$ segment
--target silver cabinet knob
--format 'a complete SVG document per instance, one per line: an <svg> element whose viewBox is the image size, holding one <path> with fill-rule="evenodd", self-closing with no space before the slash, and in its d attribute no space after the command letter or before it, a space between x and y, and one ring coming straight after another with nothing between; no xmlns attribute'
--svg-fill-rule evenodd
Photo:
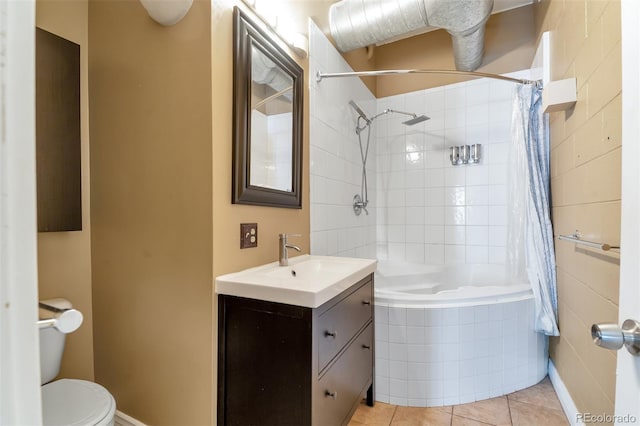
<svg viewBox="0 0 640 426"><path fill-rule="evenodd" d="M325 331L325 337L331 337L336 338L337 336L337 331L332 331L334 332L329 331Z"/></svg>
<svg viewBox="0 0 640 426"><path fill-rule="evenodd" d="M325 392L325 396L334 399L338 398L337 397L337 391L333 391L326 390Z"/></svg>
<svg viewBox="0 0 640 426"><path fill-rule="evenodd" d="M370 306L371 304L372 303L368 300L363 300L362 303L363 305Z"/></svg>
<svg viewBox="0 0 640 426"><path fill-rule="evenodd" d="M625 346L630 353L635 356L640 355L640 324L637 320L626 319L621 328L616 324L609 323L603 324L593 324L591 328L591 335L595 344L605 349L617 350Z"/></svg>
<svg viewBox="0 0 640 426"><path fill-rule="evenodd" d="M362 344L362 348L368 350L372 349L371 348L371 346L366 344Z"/></svg>

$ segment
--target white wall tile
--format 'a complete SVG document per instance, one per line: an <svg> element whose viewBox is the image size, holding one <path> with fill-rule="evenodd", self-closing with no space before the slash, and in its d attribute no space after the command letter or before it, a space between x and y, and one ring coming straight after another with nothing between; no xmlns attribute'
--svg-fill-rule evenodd
<svg viewBox="0 0 640 426"><path fill-rule="evenodd" d="M466 226L445 226L445 244L450 244L465 245L465 236Z"/></svg>
<svg viewBox="0 0 640 426"><path fill-rule="evenodd" d="M466 246L462 245L445 245L445 264L462 264L466 263Z"/></svg>
<svg viewBox="0 0 640 426"><path fill-rule="evenodd" d="M440 265L445 263L445 246L442 244L425 244L425 263L433 265Z"/></svg>
<svg viewBox="0 0 640 426"><path fill-rule="evenodd" d="M468 206L466 209L466 225L489 225L489 208L486 206Z"/></svg>
<svg viewBox="0 0 640 426"><path fill-rule="evenodd" d="M425 324L425 308L417 308L413 309L411 308L407 308L406 315L406 322L408 326L419 327L423 327ZM424 335L424 331L423 332Z"/></svg>
<svg viewBox="0 0 640 426"><path fill-rule="evenodd" d="M507 205L507 185L490 185L489 188L489 203L487 204L494 205Z"/></svg>
<svg viewBox="0 0 640 426"><path fill-rule="evenodd" d="M407 361L395 361L391 360L389 363L389 377L396 379L403 380L407 380Z"/></svg>
<svg viewBox="0 0 640 426"><path fill-rule="evenodd" d="M488 205L489 195L489 186L483 185L478 186L474 186L471 188L466 188L469 190L465 192L466 201L466 205Z"/></svg>
<svg viewBox="0 0 640 426"><path fill-rule="evenodd" d="M424 193L425 206L443 206L445 201L445 188L441 187L435 187L431 188L425 188Z"/></svg>
<svg viewBox="0 0 640 426"><path fill-rule="evenodd" d="M466 244L474 246L487 245L487 241L489 240L489 226L466 226Z"/></svg>
<svg viewBox="0 0 640 426"><path fill-rule="evenodd" d="M432 187L443 187L445 184L444 169L426 169L425 172L425 187L429 188Z"/></svg>
<svg viewBox="0 0 640 426"><path fill-rule="evenodd" d="M413 243L424 244L425 242L425 225L406 225L406 240L407 244ZM423 252L424 252L424 247L422 248ZM408 246L407 249L408 251Z"/></svg>
<svg viewBox="0 0 640 426"><path fill-rule="evenodd" d="M466 246L466 263L473 264L485 264L489 262L489 253L488 246Z"/></svg>
<svg viewBox="0 0 640 426"><path fill-rule="evenodd" d="M463 107L466 106L466 87L457 87L445 86L445 102L444 106L446 109Z"/></svg>
<svg viewBox="0 0 640 426"><path fill-rule="evenodd" d="M486 185L489 183L490 169L488 166L480 164L481 165L470 165L466 167L466 185L468 186Z"/></svg>
<svg viewBox="0 0 640 426"><path fill-rule="evenodd" d="M388 341L391 343L407 343L407 331L406 326L402 325L397 325L389 324L388 329Z"/></svg>
<svg viewBox="0 0 640 426"><path fill-rule="evenodd" d="M444 208L444 221L445 225L465 225L466 221L466 212L465 207L450 207L448 206ZM474 224L483 224L481 223L471 223ZM472 208L473 207L468 207L467 210Z"/></svg>
<svg viewBox="0 0 640 426"><path fill-rule="evenodd" d="M430 244L444 244L445 240L445 227L441 225L425 225L425 243Z"/></svg>
<svg viewBox="0 0 640 426"><path fill-rule="evenodd" d="M471 84L466 88L466 100L468 105L487 104L489 97L489 81L482 81L482 82Z"/></svg>
<svg viewBox="0 0 640 426"><path fill-rule="evenodd" d="M444 186L450 187L457 186L461 186L461 187L465 186L466 178L465 168L462 166L458 166L454 167L444 168Z"/></svg>
<svg viewBox="0 0 640 426"><path fill-rule="evenodd" d="M405 247L405 258L407 262L421 264L425 263L425 249L424 244L420 243L421 244L415 243L407 243Z"/></svg>
<svg viewBox="0 0 640 426"><path fill-rule="evenodd" d="M465 194L466 188L461 186L454 187L450 187L444 188L444 201L445 205L450 206L462 206L466 204L466 199Z"/></svg>

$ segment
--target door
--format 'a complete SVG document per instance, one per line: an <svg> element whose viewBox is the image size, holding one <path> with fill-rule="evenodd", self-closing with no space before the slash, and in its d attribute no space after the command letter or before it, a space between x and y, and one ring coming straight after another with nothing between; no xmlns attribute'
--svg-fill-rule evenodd
<svg viewBox="0 0 640 426"><path fill-rule="evenodd" d="M622 108L623 112L622 123L622 203L619 323L629 319L640 320L640 246L640 174L638 166L640 158L640 64L638 53L640 49L640 2L636 0L622 0ZM618 351L615 411L617 424L640 424L640 357L633 357L625 349Z"/></svg>
<svg viewBox="0 0 640 426"><path fill-rule="evenodd" d="M40 376L37 320L37 257L35 163L35 0L10 1L0 0L0 425L22 424L35 425L41 424Z"/></svg>

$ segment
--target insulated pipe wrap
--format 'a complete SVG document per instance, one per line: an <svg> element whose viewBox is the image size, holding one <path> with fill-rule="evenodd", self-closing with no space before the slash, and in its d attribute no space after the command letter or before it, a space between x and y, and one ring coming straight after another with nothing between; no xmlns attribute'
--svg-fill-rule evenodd
<svg viewBox="0 0 640 426"><path fill-rule="evenodd" d="M454 54L457 69L467 71L475 70L482 62L484 27L493 7L493 0L343 0L332 5L329 12L331 33L339 49L344 52L396 38L429 26L446 29L454 38Z"/></svg>

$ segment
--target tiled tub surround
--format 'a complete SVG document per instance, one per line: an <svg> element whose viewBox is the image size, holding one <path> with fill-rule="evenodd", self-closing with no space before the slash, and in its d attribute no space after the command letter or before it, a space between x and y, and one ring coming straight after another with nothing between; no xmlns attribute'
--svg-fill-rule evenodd
<svg viewBox="0 0 640 426"><path fill-rule="evenodd" d="M474 289L473 282L460 282L460 289L436 294L440 298L435 302L427 298L423 304L414 301L395 300L387 293L384 297L376 298L375 327L376 351L376 400L396 405L422 407L461 404L500 396L531 386L544 378L547 373L548 347L546 336L533 331L534 300L531 291L523 291L521 285L498 282L493 293L478 297L476 301L464 296L466 290ZM492 292L492 285L474 288ZM419 292L418 285L414 283L411 291ZM388 286L392 278L383 277ZM451 301L441 297L450 293ZM503 290L514 289L513 294Z"/></svg>
<svg viewBox="0 0 640 426"><path fill-rule="evenodd" d="M507 196L507 163L514 84L483 79L384 98L376 99L358 78L326 79L319 83L310 77L310 110L311 250L313 254L364 257L423 265L493 264L500 268L506 257ZM377 295L376 300L376 400L403 406L438 406L470 402L505 394L538 383L547 372L547 339L533 331L533 296L498 296L463 302L464 306L452 306L460 301L409 305ZM369 116L388 108L428 115L431 119L413 126L401 125L405 117L391 114L381 116L373 123L367 171L369 178L369 215L355 216L352 209L353 195L359 193L362 165L355 128L356 114L347 104L353 99ZM348 72L352 70L314 23L310 22L310 72ZM449 146L483 144L480 164L452 166L449 161Z"/></svg>
<svg viewBox="0 0 640 426"><path fill-rule="evenodd" d="M368 215L363 212L359 217L355 215L352 207L354 195L361 192L362 160L357 136L355 131L357 114L348 104L353 99L370 117L376 112L376 99L359 78L327 79L318 84L312 76L310 82L310 157L311 253L319 255L333 255L353 257L376 258L376 169L376 149L378 124L376 120L371 128L371 135L367 169L370 206ZM309 56L311 76L319 69L324 72L353 71L317 26L310 20L309 29L310 51ZM363 143L366 143L366 129L362 133Z"/></svg>
<svg viewBox="0 0 640 426"><path fill-rule="evenodd" d="M381 118L377 133L376 149L377 159L377 258L416 263L437 264L483 263L504 264L506 252L507 198L507 166L514 83L485 79L477 80L378 99L378 112L387 108L426 114L431 120L412 126L404 126L390 114ZM449 159L449 146L482 144L481 163L452 166ZM527 71L516 74L526 77Z"/></svg>

